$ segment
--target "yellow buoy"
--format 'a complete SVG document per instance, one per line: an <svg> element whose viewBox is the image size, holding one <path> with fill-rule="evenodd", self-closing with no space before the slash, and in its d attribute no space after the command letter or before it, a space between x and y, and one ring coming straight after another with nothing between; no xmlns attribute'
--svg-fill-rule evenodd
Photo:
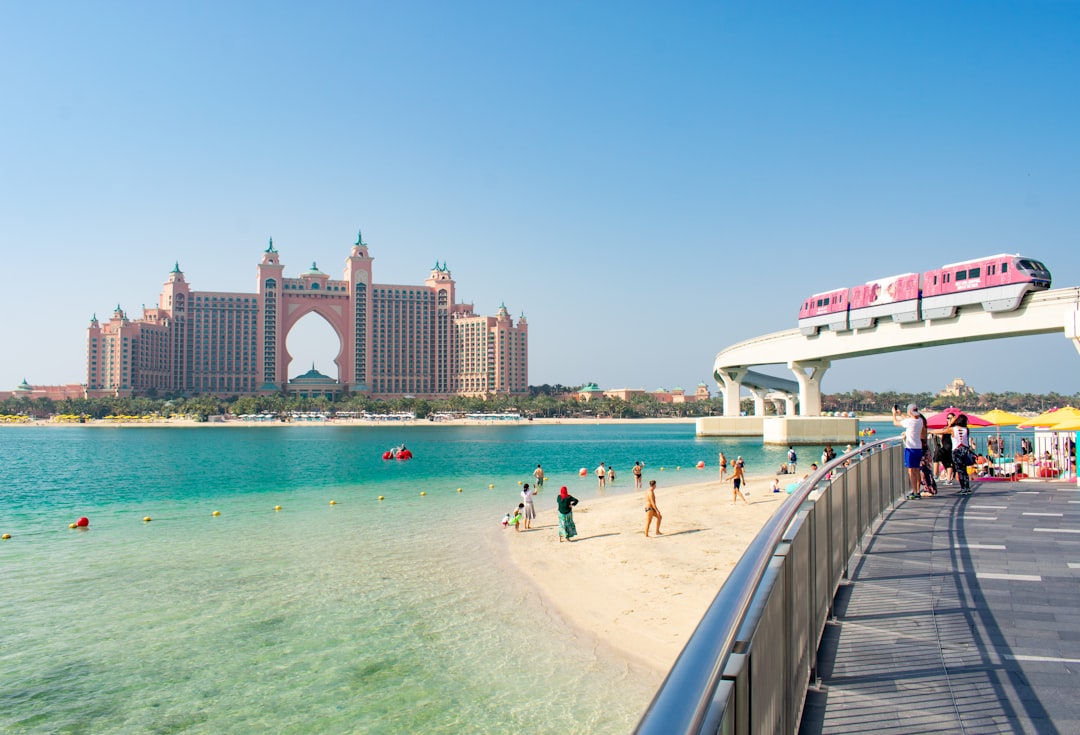
<svg viewBox="0 0 1080 735"><path fill-rule="evenodd" d="M384 496L380 495L379 497L378 495L378 500L380 501L384 500Z"/></svg>
<svg viewBox="0 0 1080 735"><path fill-rule="evenodd" d="M664 471L665 468L663 467L658 468L661 470L659 471Z"/></svg>
<svg viewBox="0 0 1080 735"><path fill-rule="evenodd" d="M278 505L274 507L275 512L276 511L280 511L282 508L282 506Z"/></svg>
<svg viewBox="0 0 1080 735"><path fill-rule="evenodd" d="M149 516L147 516L143 518L144 523L145 522L149 522L153 519Z"/></svg>
<svg viewBox="0 0 1080 735"><path fill-rule="evenodd" d="M221 515L220 511L215 510L215 511L212 512L212 516L216 517Z"/></svg>
<svg viewBox="0 0 1080 735"><path fill-rule="evenodd" d="M0 539L7 540L11 538L10 534L5 533L1 537L0 535Z"/></svg>
<svg viewBox="0 0 1080 735"><path fill-rule="evenodd" d="M73 529L77 527L76 524L77 523L70 523L68 527Z"/></svg>
<svg viewBox="0 0 1080 735"><path fill-rule="evenodd" d="M681 470L681 466L677 466L676 469L677 470Z"/></svg>
<svg viewBox="0 0 1080 735"><path fill-rule="evenodd" d="M494 484L489 484L489 489L493 489L494 488Z"/></svg>
<svg viewBox="0 0 1080 735"><path fill-rule="evenodd" d="M457 488L457 492L460 493L462 492L462 488Z"/></svg>
<svg viewBox="0 0 1080 735"><path fill-rule="evenodd" d="M420 496L426 496L426 492L425 491L421 491L420 494Z"/></svg>
<svg viewBox="0 0 1080 735"><path fill-rule="evenodd" d="M331 505L337 505L336 500L330 500L329 503Z"/></svg>

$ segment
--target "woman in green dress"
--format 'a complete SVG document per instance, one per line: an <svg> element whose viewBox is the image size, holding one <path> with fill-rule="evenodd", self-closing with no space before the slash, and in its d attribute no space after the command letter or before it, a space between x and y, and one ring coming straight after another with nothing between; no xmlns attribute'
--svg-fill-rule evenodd
<svg viewBox="0 0 1080 735"><path fill-rule="evenodd" d="M564 538L570 542L577 534L576 527L573 518L572 511L573 507L577 505L579 500L569 494L566 486L562 486L557 501L558 509L559 541L562 542Z"/></svg>

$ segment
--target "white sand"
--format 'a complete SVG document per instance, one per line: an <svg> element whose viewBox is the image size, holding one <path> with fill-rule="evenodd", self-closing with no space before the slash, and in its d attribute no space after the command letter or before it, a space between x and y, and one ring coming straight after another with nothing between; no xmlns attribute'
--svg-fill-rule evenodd
<svg viewBox="0 0 1080 735"><path fill-rule="evenodd" d="M671 487L666 483L687 480L686 473L655 472L644 480L657 479L656 502L663 517L663 536L644 537L644 491L580 502L573 514L579 535L572 543L559 543L554 499L559 489L548 484L537 498L537 516L531 531L505 531L508 557L562 617L627 657L665 672L670 668L712 600L751 540L788 495L769 492L772 477L750 477L748 505L732 505L731 481L718 482L714 471L706 471L713 480Z"/></svg>

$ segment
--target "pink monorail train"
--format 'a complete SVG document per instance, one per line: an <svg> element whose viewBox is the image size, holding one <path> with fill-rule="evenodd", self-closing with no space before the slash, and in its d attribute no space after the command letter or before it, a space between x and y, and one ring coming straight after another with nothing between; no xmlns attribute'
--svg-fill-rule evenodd
<svg viewBox="0 0 1080 735"><path fill-rule="evenodd" d="M859 286L816 294L804 300L799 313L799 329L806 336L816 335L822 326L836 332L874 327L879 319L888 318L895 322L910 322L954 317L957 307L980 303L985 312L1009 311L1017 309L1028 292L1049 289L1052 275L1041 262L1020 255L1001 254L948 265L922 273L908 273L877 280Z"/></svg>

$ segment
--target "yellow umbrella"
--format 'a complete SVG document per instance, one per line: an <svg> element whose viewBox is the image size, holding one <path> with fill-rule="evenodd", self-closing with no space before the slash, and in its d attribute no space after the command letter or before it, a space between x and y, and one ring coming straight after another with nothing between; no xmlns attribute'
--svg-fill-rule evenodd
<svg viewBox="0 0 1080 735"><path fill-rule="evenodd" d="M1048 428L1053 431L1080 431L1080 417L1076 417L1074 418L1070 418L1065 420L1060 423L1049 426Z"/></svg>
<svg viewBox="0 0 1080 735"><path fill-rule="evenodd" d="M1022 425L1029 427L1048 427L1069 420L1080 419L1080 410L1070 406L1063 408L1045 412L1036 417L1024 420Z"/></svg>
<svg viewBox="0 0 1080 735"><path fill-rule="evenodd" d="M981 418L996 426L1015 426L1024 424L1029 420L1024 417L1017 414L999 409L994 409L984 414L980 414Z"/></svg>

